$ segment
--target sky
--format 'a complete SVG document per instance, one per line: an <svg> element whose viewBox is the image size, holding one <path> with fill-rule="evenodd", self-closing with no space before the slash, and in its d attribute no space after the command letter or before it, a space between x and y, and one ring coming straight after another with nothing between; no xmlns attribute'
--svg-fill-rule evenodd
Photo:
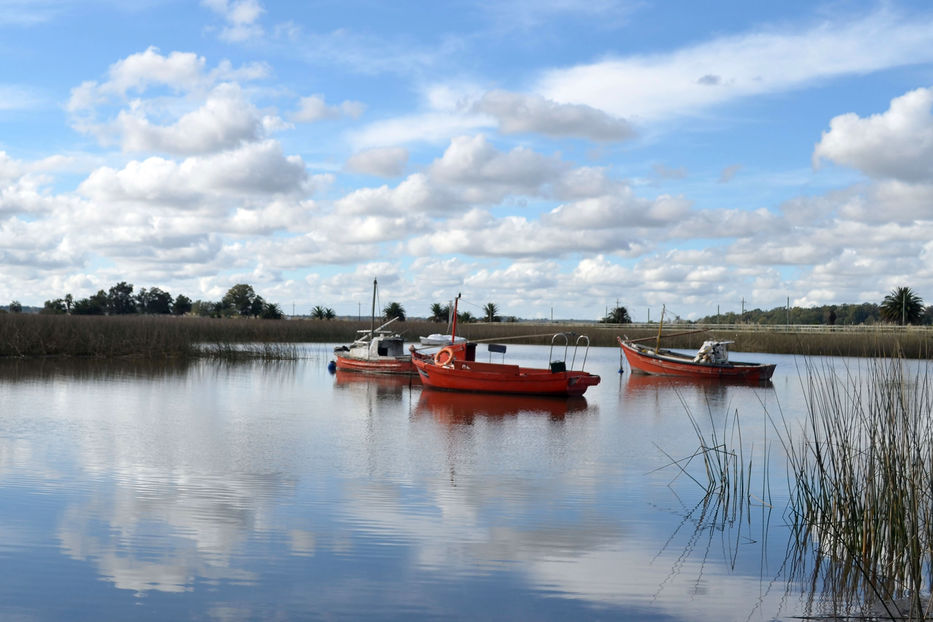
<svg viewBox="0 0 933 622"><path fill-rule="evenodd" d="M0 302L36 306L68 294L81 299L122 281L200 300L219 300L232 285L244 283L288 314L307 314L317 304L343 315L367 314L376 278L380 306L399 301L409 316L429 316L431 304L462 294L461 308L479 316L490 301L507 317L595 320L622 304L637 322L675 316L687 319L757 308L879 302L895 287L907 286L933 304L933 5L923 0L752 3L630 0L334 1L210 0L0 0Z"/></svg>

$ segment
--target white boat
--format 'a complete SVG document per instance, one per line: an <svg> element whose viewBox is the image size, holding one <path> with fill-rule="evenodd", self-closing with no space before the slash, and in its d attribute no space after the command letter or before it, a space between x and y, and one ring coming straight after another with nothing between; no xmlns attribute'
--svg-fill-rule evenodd
<svg viewBox="0 0 933 622"><path fill-rule="evenodd" d="M466 341L465 337L458 336L454 336L450 334L443 334L436 333L426 336L420 336L420 344L427 346L440 346L451 345L455 343L462 343Z"/></svg>
<svg viewBox="0 0 933 622"><path fill-rule="evenodd" d="M341 346L334 348L335 359L334 370L389 374L405 374L414 375L416 371L411 361L411 356L404 351L404 337L384 328L399 318L393 318L376 329L375 324L375 304L377 283L374 278L373 295L372 328L357 331L360 336L349 346Z"/></svg>
<svg viewBox="0 0 933 622"><path fill-rule="evenodd" d="M459 336L455 336L450 333L444 334L434 333L427 336L420 336L420 342L422 346L446 346L466 342L466 338ZM447 328L450 332L453 320L452 315L456 313L453 300L447 307L448 311L448 316Z"/></svg>

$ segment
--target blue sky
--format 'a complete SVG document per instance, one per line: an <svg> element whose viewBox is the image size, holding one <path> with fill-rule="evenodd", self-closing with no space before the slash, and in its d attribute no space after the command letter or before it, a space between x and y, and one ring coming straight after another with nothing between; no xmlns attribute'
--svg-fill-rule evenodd
<svg viewBox="0 0 933 622"><path fill-rule="evenodd" d="M619 300L636 320L657 319L662 305L683 318L758 307L877 302L894 287L907 284L933 303L933 8L927 2L719 3L565 0L517 2L358 2L0 0L0 229L0 305L14 299L31 306L70 293L78 299L122 281L211 301L242 281L290 314L321 305L352 316L368 304L373 276L380 280L380 302L398 301L415 316L461 292L466 306L494 302L506 316L596 319Z"/></svg>

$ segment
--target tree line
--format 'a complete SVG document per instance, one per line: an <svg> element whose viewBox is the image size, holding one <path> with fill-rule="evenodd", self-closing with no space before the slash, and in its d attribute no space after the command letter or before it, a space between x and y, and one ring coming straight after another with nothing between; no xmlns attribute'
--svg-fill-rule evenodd
<svg viewBox="0 0 933 622"><path fill-rule="evenodd" d="M401 303L394 301L387 304L382 310L382 318L387 321L394 318L398 321L405 321L407 317L406 309ZM438 303L432 303L427 320L434 322L447 322L451 309L450 305L442 305ZM487 322L500 322L504 320L499 314L498 306L494 303L490 302L483 307L483 320ZM311 318L316 319L328 320L333 319L337 316L332 308L316 305L311 311ZM458 311L457 316L458 322L467 323L479 321L470 311ZM515 317L507 318L507 321L515 321Z"/></svg>
<svg viewBox="0 0 933 622"><path fill-rule="evenodd" d="M777 307L769 310L753 309L742 314L733 312L701 318L697 323L751 323L768 325L793 324L853 325L883 323L902 325L933 325L933 305L924 306L922 298L909 287L897 287L884 297L880 304L867 302L856 304L825 305L811 308L791 307Z"/></svg>
<svg viewBox="0 0 933 622"><path fill-rule="evenodd" d="M796 324L801 325L834 324L854 325L880 323L884 322L902 325L933 325L933 305L924 306L922 298L911 288L905 286L893 289L879 304L873 303L826 305L808 308L796 307L776 307L770 310L754 309L740 313L730 312L702 317L694 322L700 324L735 324L746 323L768 325ZM617 306L599 321L606 323L624 324L633 322L625 306ZM672 322L682 322L676 316Z"/></svg>
<svg viewBox="0 0 933 622"><path fill-rule="evenodd" d="M142 314L183 315L190 314L206 317L255 317L280 320L284 315L278 304L266 302L249 284L237 284L230 288L220 301L193 300L182 294L175 297L159 288L141 289L136 293L132 284L121 282L86 298L75 300L70 293L64 297L45 301L39 312L44 314L109 315ZM854 325L886 322L903 325L933 325L933 305L925 306L921 297L910 287L903 286L893 289L879 304L869 303L826 305L815 307L776 307L770 310L754 309L741 313L731 312L706 316L694 322L702 324L725 324L746 323L778 325L783 324L837 324ZM483 307L483 318L478 318L468 311L457 311L457 321L465 323L478 321L503 322L497 304L490 302ZM625 306L615 306L599 322L620 324L633 322ZM406 309L398 302L391 302L382 309L384 319L406 320ZM432 322L447 322L452 306L432 303L428 318ZM337 317L333 309L318 305L311 310L311 318L331 320ZM21 303L15 300L7 306L10 313L20 313L23 309ZM513 316L503 321L517 321Z"/></svg>
<svg viewBox="0 0 933 622"><path fill-rule="evenodd" d="M491 322L503 322L503 317L499 315L499 307L493 302L488 302L483 308L483 315L481 319L476 317L469 311L462 311L458 309L457 316L457 322L467 323L479 321ZM430 308L429 321L436 322L446 322L450 316L451 312L451 305L443 305L439 303L433 303ZM504 321L515 321L515 317L507 317Z"/></svg>
<svg viewBox="0 0 933 622"><path fill-rule="evenodd" d="M180 316L190 314L205 317L257 317L265 319L282 319L284 315L276 303L266 302L249 284L237 284L230 288L220 301L192 300L183 294L174 297L168 292L156 287L148 289L143 288L134 294L134 286L124 281L118 283L106 290L101 289L97 293L77 300L70 294L60 298L45 301L39 313L55 315L122 315L139 314ZM11 313L23 310L17 301L10 304Z"/></svg>

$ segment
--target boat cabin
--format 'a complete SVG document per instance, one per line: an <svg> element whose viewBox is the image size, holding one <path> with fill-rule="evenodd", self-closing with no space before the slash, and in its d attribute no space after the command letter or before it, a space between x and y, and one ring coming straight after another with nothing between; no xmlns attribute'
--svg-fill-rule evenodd
<svg viewBox="0 0 933 622"><path fill-rule="evenodd" d="M723 364L728 363L728 344L735 343L731 341L706 340L701 346L693 360L699 363Z"/></svg>

